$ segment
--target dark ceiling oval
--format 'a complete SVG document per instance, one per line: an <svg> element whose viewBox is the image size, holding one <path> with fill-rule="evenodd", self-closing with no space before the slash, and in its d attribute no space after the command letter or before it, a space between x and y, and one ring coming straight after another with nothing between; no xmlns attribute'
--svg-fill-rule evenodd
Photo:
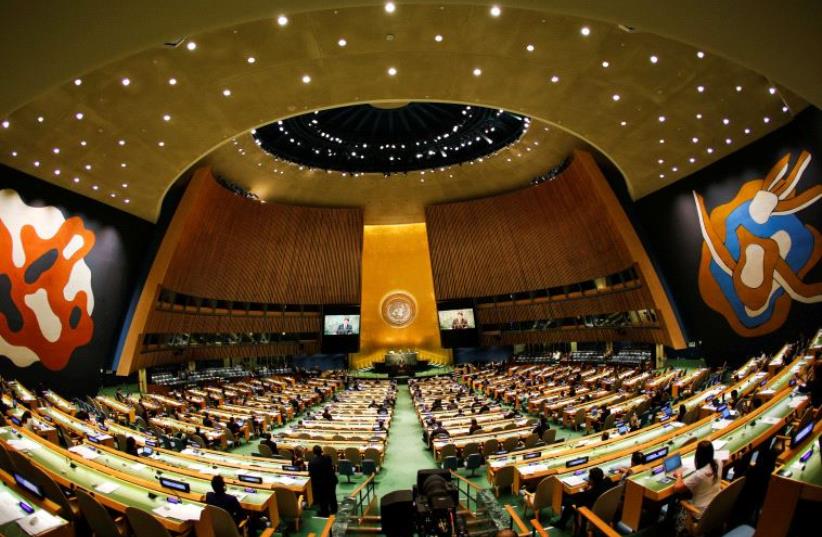
<svg viewBox="0 0 822 537"><path fill-rule="evenodd" d="M258 145L277 158L312 168L350 173L398 173L437 168L463 163L494 153L519 139L528 127L530 119L510 112L473 106L425 102L411 102L397 106L365 105L349 106L319 111L280 121L255 129L253 134Z"/></svg>

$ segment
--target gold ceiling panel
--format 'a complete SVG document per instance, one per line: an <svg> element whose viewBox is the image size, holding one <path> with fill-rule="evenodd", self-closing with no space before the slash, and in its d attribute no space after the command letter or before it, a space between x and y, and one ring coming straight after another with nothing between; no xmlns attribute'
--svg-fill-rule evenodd
<svg viewBox="0 0 822 537"><path fill-rule="evenodd" d="M369 223L417 222L423 204L486 194L526 184L528 178L557 164L569 150L588 143L612 160L623 173L635 199L659 189L783 125L807 104L753 71L683 44L649 34L625 32L615 25L521 9L505 9L499 18L490 17L487 6L453 5L403 5L391 16L378 5L292 14L284 27L271 18L191 36L176 48L157 46L82 75L80 86L71 81L40 96L7 116L8 128L0 128L0 162L154 221L167 188L193 165L205 158L229 178L272 199L329 205L364 204ZM499 107L540 119L516 146L458 171L434 171L381 178L308 177L293 167L281 175L271 159L255 151L235 152L232 141L250 145L249 130L275 120L320 108L387 100L431 100ZM508 166L506 152L522 151L543 126L550 126L545 143ZM396 77L386 74L389 67L397 68ZM471 75L478 66L482 76Z"/></svg>

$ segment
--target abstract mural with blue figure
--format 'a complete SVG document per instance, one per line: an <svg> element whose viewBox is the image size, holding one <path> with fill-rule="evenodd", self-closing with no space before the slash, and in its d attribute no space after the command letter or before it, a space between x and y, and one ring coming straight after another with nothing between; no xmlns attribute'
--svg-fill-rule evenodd
<svg viewBox="0 0 822 537"><path fill-rule="evenodd" d="M699 289L705 303L724 317L738 334L748 337L763 335L778 329L786 320L792 302L809 303L822 302L822 283L807 283L802 280L822 256L822 236L813 226L803 223L797 213L811 206L822 197L822 185L817 184L797 194L797 186L811 159L809 152L803 152L789 174L790 154L785 155L772 169L766 178L746 182L730 202L716 207L709 215L701 196L693 191L703 242L699 273Z"/></svg>

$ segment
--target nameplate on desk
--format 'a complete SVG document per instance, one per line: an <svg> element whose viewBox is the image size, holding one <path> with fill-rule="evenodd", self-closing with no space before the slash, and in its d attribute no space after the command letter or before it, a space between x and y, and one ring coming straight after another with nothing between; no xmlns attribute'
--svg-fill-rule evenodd
<svg viewBox="0 0 822 537"><path fill-rule="evenodd" d="M262 477L249 475L245 474L238 474L238 480L242 482L256 484L262 484Z"/></svg>
<svg viewBox="0 0 822 537"><path fill-rule="evenodd" d="M157 447L157 442L152 440L145 440L145 445L152 447Z"/></svg>
<svg viewBox="0 0 822 537"><path fill-rule="evenodd" d="M533 452L535 453L530 453L526 454L523 456L523 460L528 460L540 457L541 456L541 452Z"/></svg>
<svg viewBox="0 0 822 537"><path fill-rule="evenodd" d="M97 436L93 435L87 435L87 438L90 442L99 444L101 442L99 438Z"/></svg>
<svg viewBox="0 0 822 537"><path fill-rule="evenodd" d="M184 482L162 477L160 477L159 481L161 485L166 488L182 492L189 493L190 491L190 484Z"/></svg>
<svg viewBox="0 0 822 537"><path fill-rule="evenodd" d="M299 471L301 470L300 467L292 465L282 465L282 469L286 471Z"/></svg>

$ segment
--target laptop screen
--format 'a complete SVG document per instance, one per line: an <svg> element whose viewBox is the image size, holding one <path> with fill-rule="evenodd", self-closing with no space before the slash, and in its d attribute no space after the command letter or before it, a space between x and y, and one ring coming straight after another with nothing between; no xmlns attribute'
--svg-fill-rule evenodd
<svg viewBox="0 0 822 537"><path fill-rule="evenodd" d="M44 499L44 494L41 488L18 473L14 473L14 479L17 485L21 488L25 490L33 495L39 499Z"/></svg>
<svg viewBox="0 0 822 537"><path fill-rule="evenodd" d="M677 453L664 460L663 464L666 473L670 473L677 469L677 468L681 467L681 457L679 453Z"/></svg>

